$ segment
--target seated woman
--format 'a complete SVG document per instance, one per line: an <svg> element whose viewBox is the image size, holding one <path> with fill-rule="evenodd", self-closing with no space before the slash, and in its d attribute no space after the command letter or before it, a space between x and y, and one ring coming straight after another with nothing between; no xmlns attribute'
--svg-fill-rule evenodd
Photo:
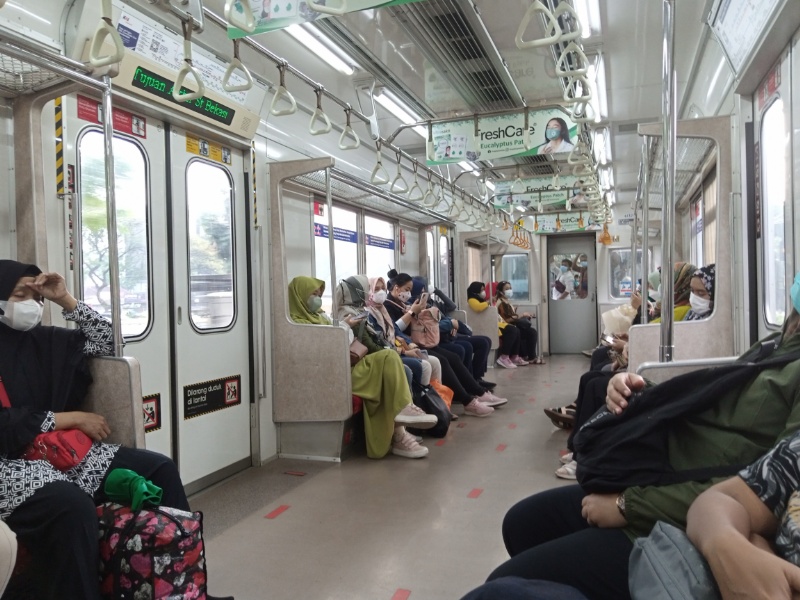
<svg viewBox="0 0 800 600"><path fill-rule="evenodd" d="M800 494L797 487L800 482L800 431L795 433L781 441L767 454L732 478L717 484L700 494L690 507L687 517L687 534L706 559L717 583L723 599L746 598L792 599L800 596L800 546L797 539L800 534Z"/></svg>
<svg viewBox="0 0 800 600"><path fill-rule="evenodd" d="M691 291L689 300L691 309L684 318L685 321L692 321L706 319L713 311L713 307L715 287L715 264L711 264L695 270L691 279L690 286Z"/></svg>
<svg viewBox="0 0 800 600"><path fill-rule="evenodd" d="M402 363L397 352L380 347L371 338L365 327L359 341L368 347L368 354L351 368L352 393L364 401L364 420L367 454L371 458L382 458L389 452L407 458L421 458L427 456L429 449L418 444L414 436L405 431L404 425L411 425L420 429L433 427L437 421L436 417L426 414L412 403L410 390ZM322 280L298 275L291 281L288 288L290 317L294 322L318 325L331 325L330 319L319 311L325 284ZM347 318L344 322L354 334L358 332L360 322L365 316L360 319Z"/></svg>
<svg viewBox="0 0 800 600"><path fill-rule="evenodd" d="M500 316L507 324L515 326L519 330L520 336L521 356L511 356L512 361L515 365L522 366L530 363L537 364L544 364L543 359L538 356L537 346L538 338L538 332L531 324L532 315L528 313L517 314L516 309L510 302L513 292L510 282L506 281L500 281L497 286L496 305Z"/></svg>
<svg viewBox="0 0 800 600"><path fill-rule="evenodd" d="M458 355L438 346L428 348L424 348L428 353L440 359L444 385L452 389L454 394L454 401L463 405L465 414L478 417L488 417L494 410L492 405L500 406L508 400L496 398L476 382ZM401 332L405 331L425 307L424 298L420 298L411 305L407 304L411 297L412 279L410 275L392 270L389 274L389 295L383 305Z"/></svg>
<svg viewBox="0 0 800 600"><path fill-rule="evenodd" d="M453 349L447 344L456 344L465 350L465 365L470 371L474 379L485 389L490 390L494 389L495 384L484 380L488 365L488 358L491 347L491 341L487 336L474 335L467 326L441 312L441 318L439 324L441 340L439 345L447 349ZM428 305L435 305L440 308L443 303L448 307L455 307L455 304L440 291L434 290L433 286L426 286L424 278L416 277L412 279L412 301L427 289L429 296ZM434 303L430 296L434 292L448 302L439 301Z"/></svg>
<svg viewBox="0 0 800 600"><path fill-rule="evenodd" d="M0 517L16 535L20 545L30 554L30 584L37 586L35 598L67 600L99 600L98 567L99 562L97 504L106 501L103 486L107 473L114 469L131 469L163 489L162 505L188 511L189 505L175 464L167 457L150 451L103 443L111 432L103 416L80 411L81 403L91 382L86 357L113 355L113 333L109 322L67 291L63 277L56 273L42 273L38 267L9 260L0 260L0 297L3 313L0 317L0 394L7 397L10 408L0 408L0 474L3 484L0 488ZM86 457L73 469L62 473L44 460L28 461L19 457L39 433L77 428L94 442ZM78 330L40 325L45 299L61 306L63 318L78 323ZM13 596L15 583L13 579L6 594Z"/></svg>
<svg viewBox="0 0 800 600"><path fill-rule="evenodd" d="M519 330L514 326L507 323L503 320L499 320L498 325L498 331L500 339L500 346L498 350L498 355L497 363L504 368L518 368L512 357L519 357L520 338ZM467 289L468 301L469 307L476 312L481 313L489 307L487 299L486 286L481 282L471 282Z"/></svg>
<svg viewBox="0 0 800 600"><path fill-rule="evenodd" d="M635 538L648 535L659 519L683 528L691 504L698 495L713 485L713 479L658 486L632 486L617 493L586 493L577 485L561 487L536 494L520 502L509 510L503 524L504 541L511 558L492 573L490 579L508 576L520 576L569 584L595 600L624 600L630 597L628 585L628 562ZM670 426L666 451L668 464L676 471L747 464L764 455L781 439L795 432L800 418L800 359L785 364L762 369L744 385L722 392L709 409L677 419ZM606 406L611 413L620 414L627 409L629 398L647 385L643 378L633 373L616 374L608 384ZM793 355L800 351L800 277L799 273L792 294L793 309L785 322L782 336L773 357ZM781 459L780 468L791 472Z"/></svg>

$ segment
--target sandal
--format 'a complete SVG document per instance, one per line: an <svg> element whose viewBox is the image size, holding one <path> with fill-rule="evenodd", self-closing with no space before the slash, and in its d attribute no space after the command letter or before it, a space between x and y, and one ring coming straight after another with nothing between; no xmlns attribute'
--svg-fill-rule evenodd
<svg viewBox="0 0 800 600"><path fill-rule="evenodd" d="M543 358L541 357L537 357L532 360L533 364L542 365L546 364Z"/></svg>
<svg viewBox="0 0 800 600"><path fill-rule="evenodd" d="M574 404L563 407L545 408L544 411L554 425L560 428L568 429L573 427L575 422L576 408Z"/></svg>

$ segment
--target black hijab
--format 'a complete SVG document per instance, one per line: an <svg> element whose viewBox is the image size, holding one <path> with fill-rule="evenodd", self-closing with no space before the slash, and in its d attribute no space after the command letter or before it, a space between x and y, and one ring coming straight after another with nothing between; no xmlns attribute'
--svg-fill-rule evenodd
<svg viewBox="0 0 800 600"><path fill-rule="evenodd" d="M78 409L92 380L83 352L85 341L84 333L80 330L39 325L28 331L18 331L0 322L0 374L12 407L28 409L33 412L49 411L60 412ZM21 277L38 275L41 271L38 267L9 260L0 260L0 300L7 300Z"/></svg>
<svg viewBox="0 0 800 600"><path fill-rule="evenodd" d="M485 303L486 299L480 297L481 290L485 288L485 284L481 282L475 281L470 284L467 289L468 299L475 299Z"/></svg>

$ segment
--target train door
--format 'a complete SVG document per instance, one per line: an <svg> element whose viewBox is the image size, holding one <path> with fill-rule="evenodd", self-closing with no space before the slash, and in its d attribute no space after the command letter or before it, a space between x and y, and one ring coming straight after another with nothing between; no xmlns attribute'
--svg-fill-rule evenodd
<svg viewBox="0 0 800 600"><path fill-rule="evenodd" d="M593 236L583 236L565 237L551 236L548 240L548 302L550 349L551 354L567 354L576 353L595 346L597 342L596 275L595 262L595 241Z"/></svg>
<svg viewBox="0 0 800 600"><path fill-rule="evenodd" d="M793 210L792 199L793 171L791 164L791 115L792 105L790 59L787 51L768 74L759 87L753 102L755 121L754 173L755 177L756 236L758 305L758 337L763 338L767 333L777 330L782 324L791 307L787 302L793 276L792 256L787 262L786 249L794 248L793 235Z"/></svg>
<svg viewBox="0 0 800 600"><path fill-rule="evenodd" d="M244 179L244 160L241 152L173 126L168 138L171 197L172 242L171 246L172 274L171 289L173 301L171 317L175 333L175 376L178 461L184 481L209 483L250 465L249 354L249 327L247 255L247 215Z"/></svg>

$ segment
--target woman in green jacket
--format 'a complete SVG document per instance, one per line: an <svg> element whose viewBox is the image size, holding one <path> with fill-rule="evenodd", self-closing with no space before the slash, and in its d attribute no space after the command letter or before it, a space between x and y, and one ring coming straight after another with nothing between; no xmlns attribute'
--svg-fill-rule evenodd
<svg viewBox="0 0 800 600"><path fill-rule="evenodd" d="M630 598L628 587L628 560L635 538L648 535L654 524L660 520L685 529L688 508L700 493L724 478L655 487L631 487L618 494L587 494L577 485L562 487L540 493L521 501L507 512L503 526L505 544L511 558L492 573L490 579L511 575L570 584L594 600ZM800 361L794 361L784 366L764 369L747 384L722 396L710 410L685 418L671 426L668 447L670 465L677 471L712 466L749 464L764 454L779 440L800 429ZM607 407L617 414L625 410L630 394L645 387L645 380L634 373L614 375L608 386ZM800 313L800 277L799 273L791 292L794 307L784 326L783 336L774 356L800 351Z"/></svg>
<svg viewBox="0 0 800 600"><path fill-rule="evenodd" d="M424 430L433 427L437 421L436 416L426 414L411 402L411 394L403 365L397 352L379 347L370 337L365 328L359 328L361 320L352 318L345 321L351 332L351 342L358 333L360 342L368 347L368 354L351 368L351 385L353 394L360 397L364 404L364 421L367 453L370 458L382 458L391 450L393 454L408 458L422 458L428 455L428 448L420 445L413 436L405 431L404 424ZM289 302L290 318L297 323L317 325L331 325L330 319L320 311L325 284L322 280L303 276L293 278L289 285Z"/></svg>

